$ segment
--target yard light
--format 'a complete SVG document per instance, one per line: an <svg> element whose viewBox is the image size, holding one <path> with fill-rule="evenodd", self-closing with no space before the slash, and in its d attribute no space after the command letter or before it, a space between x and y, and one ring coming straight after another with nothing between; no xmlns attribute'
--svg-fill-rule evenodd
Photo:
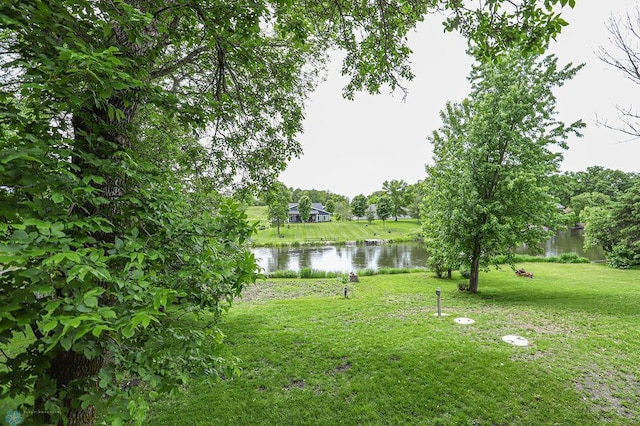
<svg viewBox="0 0 640 426"><path fill-rule="evenodd" d="M441 317L441 289L439 286L437 289L436 287L437 305L437 313L438 317Z"/></svg>

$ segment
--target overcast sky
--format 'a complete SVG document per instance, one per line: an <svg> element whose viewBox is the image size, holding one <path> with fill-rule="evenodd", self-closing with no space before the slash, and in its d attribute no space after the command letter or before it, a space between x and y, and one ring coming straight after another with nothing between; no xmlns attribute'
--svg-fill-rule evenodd
<svg viewBox="0 0 640 426"><path fill-rule="evenodd" d="M465 55L465 40L456 33L443 33L440 16L431 16L409 37L413 52L412 67L416 77L405 85L410 92L403 103L402 93L389 94L388 90L378 95L357 94L354 102L341 98L341 91L347 80L339 74L341 60L337 54L329 69L327 80L320 84L307 105L304 133L299 136L304 152L301 158L293 160L279 178L288 186L296 188L326 190L351 197L360 194L368 194L381 189L383 181L395 179L415 183L425 177L425 165L432 162L432 151L426 137L441 125L439 113L447 101L461 101L469 92L468 75L472 60ZM620 14L635 7L636 1L626 0L590 1L578 0L575 9L568 9L562 14L569 24L551 47L562 65L569 62L586 64L576 77L557 91L559 117L567 123L582 118L587 124L583 138L569 139L570 149L565 152L561 170L578 171L594 165L626 171L640 172L640 140L633 140L628 136L596 124L596 118L607 119L610 124L618 124L616 105L631 106L640 89L596 57L599 46L609 46L609 34L605 25L612 13Z"/></svg>

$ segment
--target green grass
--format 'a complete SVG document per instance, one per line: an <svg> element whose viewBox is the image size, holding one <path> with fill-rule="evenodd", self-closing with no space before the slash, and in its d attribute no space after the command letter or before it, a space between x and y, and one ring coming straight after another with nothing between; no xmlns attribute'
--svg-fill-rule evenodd
<svg viewBox="0 0 640 426"><path fill-rule="evenodd" d="M637 425L640 418L640 270L621 271L594 264L525 263L516 265L535 273L535 279L517 278L509 267L481 274L479 295L457 291L458 274L451 280L436 280L430 273L360 276L360 283L345 284L334 279L285 279L260 282L246 289L243 300L232 308L223 324L229 351L242 359L243 374L236 378L215 383L199 382L153 404L148 425L482 425ZM502 342L501 337L508 334L522 335L532 343L529 347L515 347ZM435 317L435 287L442 287L444 318ZM477 321L471 325L457 325L452 319L461 315ZM342 296L347 285L349 298Z"/></svg>
<svg viewBox="0 0 640 426"><path fill-rule="evenodd" d="M246 210L247 218L250 223L253 223L258 221L262 224L268 226L267 214L268 210L268 206L248 206Z"/></svg>
<svg viewBox="0 0 640 426"><path fill-rule="evenodd" d="M352 241L361 242L368 239L378 239L388 241L403 242L416 240L421 231L421 226L417 220L413 219L386 220L384 224L381 220L375 220L370 224L365 220L359 220L338 222L336 221L319 223L295 224L286 224L280 227L280 236L276 227L271 227L266 219L267 206L252 206L247 208L247 215L250 223L259 222L264 229L259 229L256 235L252 237L253 245L259 246L312 245L331 243L343 243Z"/></svg>

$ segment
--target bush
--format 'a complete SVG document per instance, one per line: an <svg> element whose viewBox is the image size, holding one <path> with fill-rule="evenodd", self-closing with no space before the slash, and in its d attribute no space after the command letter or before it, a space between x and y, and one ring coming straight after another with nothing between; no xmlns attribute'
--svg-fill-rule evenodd
<svg viewBox="0 0 640 426"><path fill-rule="evenodd" d="M537 263L541 262L548 263L590 263L590 260L584 257L580 257L577 253L572 252L570 253L564 253L559 256L553 256L549 257L528 255L523 254L503 255L494 256L491 262L498 265L502 264L517 263L521 263L525 262L530 263Z"/></svg>
<svg viewBox="0 0 640 426"><path fill-rule="evenodd" d="M299 277L302 278L308 279L309 278L327 278L329 273L331 272L329 272L314 270L308 267L305 267L300 270Z"/></svg>
<svg viewBox="0 0 640 426"><path fill-rule="evenodd" d="M298 273L297 271L289 270L280 270L278 271L274 271L268 274L267 275L268 278L298 278Z"/></svg>
<svg viewBox="0 0 640 426"><path fill-rule="evenodd" d="M471 271L467 269L461 269L460 272L461 276L466 279L469 279L471 275Z"/></svg>
<svg viewBox="0 0 640 426"><path fill-rule="evenodd" d="M564 253L559 256L559 262L562 263L590 263L589 259L582 257L580 257L577 253L571 252L569 253Z"/></svg>
<svg viewBox="0 0 640 426"><path fill-rule="evenodd" d="M407 268L379 268L377 272L379 274L402 274L411 272L411 269Z"/></svg>

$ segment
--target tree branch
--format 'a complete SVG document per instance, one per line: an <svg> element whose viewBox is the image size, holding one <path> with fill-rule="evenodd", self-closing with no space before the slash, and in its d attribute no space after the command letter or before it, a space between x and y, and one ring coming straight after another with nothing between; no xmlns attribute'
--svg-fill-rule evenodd
<svg viewBox="0 0 640 426"><path fill-rule="evenodd" d="M173 73L177 69L185 65L193 63L198 57L200 55L208 50L208 49L205 45L193 50L186 55L180 59L166 66L155 71L151 72L151 78L155 79L167 76Z"/></svg>

